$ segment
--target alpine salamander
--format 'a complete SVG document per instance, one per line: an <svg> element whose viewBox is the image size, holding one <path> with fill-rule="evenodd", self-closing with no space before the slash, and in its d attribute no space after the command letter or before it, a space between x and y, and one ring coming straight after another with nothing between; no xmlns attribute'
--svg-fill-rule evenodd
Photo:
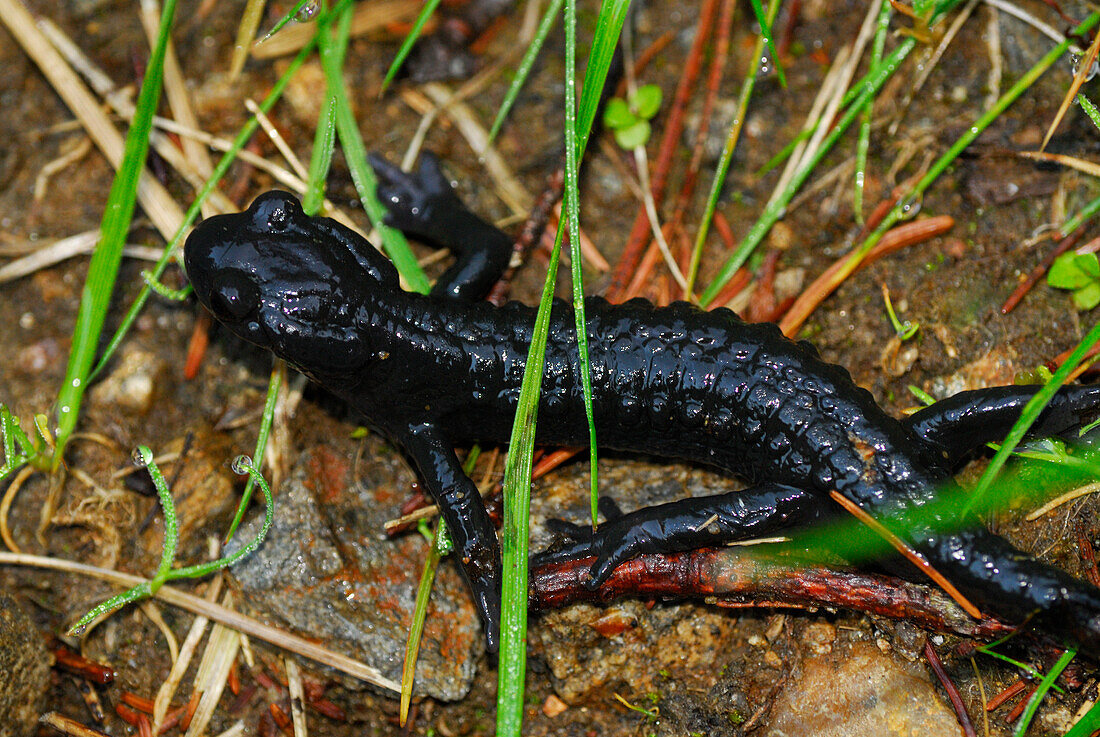
<svg viewBox="0 0 1100 737"><path fill-rule="evenodd" d="M509 439L535 317L535 308L513 303L498 308L480 300L509 260L510 240L463 207L433 157L425 156L417 174L407 174L375 158L391 225L454 250L459 259L427 296L402 291L393 265L360 236L331 219L306 216L294 196L276 191L259 196L245 212L208 218L193 230L185 245L185 267L199 300L220 322L244 339L273 352L346 401L402 449L441 509L483 622L490 651L497 647L501 568L497 536L473 482L462 472L454 445ZM596 555L591 581L594 587L619 563L642 552L671 552L756 536L812 520L836 506L826 497L833 489L879 519L927 506L950 481L952 464L964 453L1006 432L1036 388L1007 387L961 393L900 421L885 413L843 368L823 361L809 343L789 340L772 324L746 324L727 308L705 311L684 302L658 308L641 299L615 305L593 296L585 301L596 429L600 447L687 459L744 477L757 485L739 493L677 502L621 516L552 555L575 559ZM941 512L896 532L979 607L1016 623L1033 617L1054 635L1100 655L1100 590L1017 550L972 519L961 529ZM553 306L538 415L537 442L553 445L584 445L587 439L572 308L560 300ZM1036 423L1033 432L1051 436L1079 426L1100 412L1100 385L1063 388Z"/></svg>

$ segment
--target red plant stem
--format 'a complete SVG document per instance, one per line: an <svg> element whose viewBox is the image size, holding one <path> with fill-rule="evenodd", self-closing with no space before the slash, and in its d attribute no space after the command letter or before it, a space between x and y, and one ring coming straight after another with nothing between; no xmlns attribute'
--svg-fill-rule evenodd
<svg viewBox="0 0 1100 737"><path fill-rule="evenodd" d="M1024 681L1021 678L988 701L985 708L987 712L991 712L998 708L1006 702L1026 689L1028 684Z"/></svg>
<svg viewBox="0 0 1100 737"><path fill-rule="evenodd" d="M679 81L668 120L666 124L651 181L651 191L654 201L659 204L663 198L669 172L683 128L688 99L699 75L705 50L710 38L718 0L704 0L694 41L684 65L684 70ZM614 270L606 292L609 299L616 301L620 298L626 284L633 278L645 247L650 226L643 204L639 209L624 250Z"/></svg>
<svg viewBox="0 0 1100 737"><path fill-rule="evenodd" d="M952 217L944 215L924 219L898 226L888 231L876 245L851 269L850 273L854 273L878 259L904 247L918 243L941 234L953 227L954 221ZM789 337L794 335L817 306L842 283L848 272L852 255L850 254L839 259L816 279L802 294L780 322L780 329Z"/></svg>
<svg viewBox="0 0 1100 737"><path fill-rule="evenodd" d="M672 555L644 555L620 565L600 587L590 591L585 585L593 558L532 568L529 589L530 607L537 609L557 608L578 601L606 602L622 596L685 598L719 597L720 603L735 605L781 604L785 606L836 606L909 621L928 630L954 633L987 640L1011 633L1014 628L1001 621L987 616L975 621L938 589L883 576L778 562L773 556L744 547L696 550Z"/></svg>
<svg viewBox="0 0 1100 737"><path fill-rule="evenodd" d="M1016 721L1021 716L1032 696L1038 688L1038 683L1027 688L1022 698L1013 708L1005 718L1006 723L1011 723Z"/></svg>
<svg viewBox="0 0 1100 737"><path fill-rule="evenodd" d="M930 666L942 685L955 711L957 719L966 737L977 737L977 734L958 689L950 678L930 641L925 641L924 653Z"/></svg>
<svg viewBox="0 0 1100 737"><path fill-rule="evenodd" d="M1084 226L1081 226L1073 233L1061 241L1054 250L1047 254L1039 265L1035 267L1013 292L1001 307L1001 314L1007 314L1012 311L1041 278L1045 275L1058 256L1073 248L1084 234Z"/></svg>

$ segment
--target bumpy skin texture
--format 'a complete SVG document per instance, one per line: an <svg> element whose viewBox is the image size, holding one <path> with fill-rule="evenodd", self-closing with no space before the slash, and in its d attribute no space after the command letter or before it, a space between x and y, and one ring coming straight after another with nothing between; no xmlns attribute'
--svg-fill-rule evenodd
<svg viewBox="0 0 1100 737"><path fill-rule="evenodd" d="M412 177L381 164L382 195L401 228L462 250L460 263L429 297L402 291L391 264L358 235L329 219L306 217L293 196L275 191L262 196L244 213L209 218L196 228L186 243L186 268L199 300L234 333L281 356L350 404L403 449L443 512L486 629L488 647L496 649L501 567L496 534L474 486L460 468L453 446L478 441L506 441L510 434L536 310L514 303L495 309L464 286L474 274L482 291L492 283L482 272L506 262L507 245L456 199L433 161ZM682 550L752 536L815 519L833 504L823 497L835 489L873 515L884 517L927 506L950 479L951 461L980 443L1005 432L1035 389L1020 387L965 393L919 413L904 423L889 416L838 366L825 363L809 343L789 341L771 324L746 324L728 309L704 311L682 302L658 309L641 299L614 306L595 296L586 301L596 428L601 447L698 461L759 484L737 495L687 500L619 517L549 557L599 556L591 578L594 586L620 562L641 552ZM979 526L955 534L937 531L948 521L934 516L919 527L896 531L981 608L1018 622L1035 615L1051 633L1100 653L1100 591L1022 553ZM558 301L552 311L537 425L538 443L583 446L587 441L572 309ZM1037 424L1043 433L1060 433L1094 418L1100 405L1100 387L1076 387L1064 390ZM470 231L480 234L491 255L454 242ZM470 257L490 266L469 268Z"/></svg>

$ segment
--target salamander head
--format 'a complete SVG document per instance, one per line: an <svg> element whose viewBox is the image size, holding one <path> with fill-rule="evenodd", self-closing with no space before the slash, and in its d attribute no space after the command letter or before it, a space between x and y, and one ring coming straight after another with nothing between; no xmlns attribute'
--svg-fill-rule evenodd
<svg viewBox="0 0 1100 737"><path fill-rule="evenodd" d="M305 216L297 199L286 192L272 191L258 197L245 212L211 217L195 228L185 243L185 267L198 299L218 320L243 339L268 349L308 372L354 369L368 359L362 322L363 306L380 291L399 291L397 275L391 264L358 234L328 218Z"/></svg>

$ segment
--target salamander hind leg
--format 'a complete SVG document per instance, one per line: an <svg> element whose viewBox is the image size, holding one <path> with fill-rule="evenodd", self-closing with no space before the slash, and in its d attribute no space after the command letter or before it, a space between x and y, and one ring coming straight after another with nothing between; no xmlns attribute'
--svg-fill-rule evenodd
<svg viewBox="0 0 1100 737"><path fill-rule="evenodd" d="M772 534L786 528L819 520L826 506L810 492L779 484L763 484L746 490L708 497L695 497L641 509L609 519L594 532L587 526L554 524L570 538L566 544L532 557L531 565L536 566L595 557L587 584L593 590L603 583L621 563L647 553L671 553L716 546Z"/></svg>
<svg viewBox="0 0 1100 737"><path fill-rule="evenodd" d="M946 455L948 463L953 464L966 454L986 443L1003 439L1020 415L1024 407L1041 387L1037 386L1005 386L961 392L917 412L903 421L916 435ZM1029 430L1029 437L1064 436L1100 417L1100 385L1062 387Z"/></svg>
<svg viewBox="0 0 1100 737"><path fill-rule="evenodd" d="M379 179L378 196L388 210L386 223L414 237L426 240L450 250L457 256L456 262L437 280L431 294L470 301L483 298L508 265L512 251L512 238L475 214L458 198L434 154L425 152L415 173L404 172L377 154L370 154L370 161Z"/></svg>

